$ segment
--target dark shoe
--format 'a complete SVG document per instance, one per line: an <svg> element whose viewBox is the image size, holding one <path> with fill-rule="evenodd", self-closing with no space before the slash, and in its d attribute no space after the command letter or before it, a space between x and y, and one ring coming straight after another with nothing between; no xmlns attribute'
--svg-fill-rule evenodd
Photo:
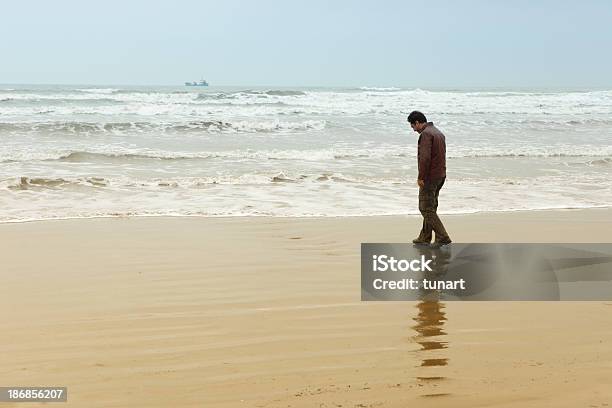
<svg viewBox="0 0 612 408"><path fill-rule="evenodd" d="M431 247L435 249L440 248L443 246L448 245L452 243L452 241L448 236L447 238L439 240L433 241L435 242L431 244Z"/></svg>
<svg viewBox="0 0 612 408"><path fill-rule="evenodd" d="M418 245L429 245L431 241L431 239L427 240L423 239L419 237L412 240L413 244Z"/></svg>

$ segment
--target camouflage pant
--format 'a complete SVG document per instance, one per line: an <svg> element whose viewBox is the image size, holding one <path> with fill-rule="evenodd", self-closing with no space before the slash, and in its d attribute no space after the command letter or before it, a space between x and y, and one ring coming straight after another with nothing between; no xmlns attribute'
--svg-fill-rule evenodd
<svg viewBox="0 0 612 408"><path fill-rule="evenodd" d="M421 231L418 238L425 241L430 241L432 237L432 230L435 231L437 241L449 239L449 237L442 222L437 214L438 200L439 191L445 183L445 178L435 180L431 180L426 182L425 186L420 188L419 193L419 209L423 217L423 223Z"/></svg>

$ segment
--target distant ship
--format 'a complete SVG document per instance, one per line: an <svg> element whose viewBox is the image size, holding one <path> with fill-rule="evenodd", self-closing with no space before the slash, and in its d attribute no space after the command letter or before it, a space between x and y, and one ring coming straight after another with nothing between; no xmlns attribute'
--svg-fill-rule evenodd
<svg viewBox="0 0 612 408"><path fill-rule="evenodd" d="M209 85L207 81L203 79L202 79L198 82L185 82L185 86L207 86Z"/></svg>

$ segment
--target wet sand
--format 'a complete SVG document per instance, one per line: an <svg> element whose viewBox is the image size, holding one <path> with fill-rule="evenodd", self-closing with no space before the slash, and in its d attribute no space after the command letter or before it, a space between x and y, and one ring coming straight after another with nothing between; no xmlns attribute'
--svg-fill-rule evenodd
<svg viewBox="0 0 612 408"><path fill-rule="evenodd" d="M3 250L0 308L3 312L0 355L0 386L68 386L68 407L379 407L434 406L438 407L517 406L594 407L612 406L612 302L360 302L359 243L364 242L407 242L415 236L421 221L416 217L366 217L323 219L235 218L135 218L50 221L0 225L0 240ZM612 213L611 209L480 214L443 217L456 242L612 242Z"/></svg>

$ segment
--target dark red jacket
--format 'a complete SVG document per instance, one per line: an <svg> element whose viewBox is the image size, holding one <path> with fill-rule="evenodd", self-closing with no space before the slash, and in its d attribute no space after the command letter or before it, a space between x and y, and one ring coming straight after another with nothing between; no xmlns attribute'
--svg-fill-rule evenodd
<svg viewBox="0 0 612 408"><path fill-rule="evenodd" d="M432 122L428 122L420 135L418 142L418 179L426 182L439 179L446 177L446 161L445 156L446 150L444 134L435 127Z"/></svg>

